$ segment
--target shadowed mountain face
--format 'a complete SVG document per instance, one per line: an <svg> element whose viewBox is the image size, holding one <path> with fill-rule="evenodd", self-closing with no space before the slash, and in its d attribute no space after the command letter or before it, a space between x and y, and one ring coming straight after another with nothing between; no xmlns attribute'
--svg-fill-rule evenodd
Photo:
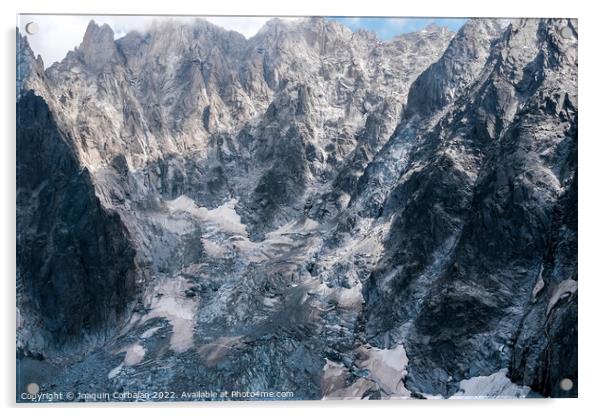
<svg viewBox="0 0 602 416"><path fill-rule="evenodd" d="M46 70L19 33L17 55L17 202L18 390L33 381L49 392L56 386L65 391L175 391L174 401L204 399L184 394L191 391L288 392L288 396L245 397L286 399L577 396L577 21L470 19L457 34L435 26L383 42L367 31L353 32L338 23L318 17L292 21L272 20L250 40L200 19L190 24L165 20L116 40L110 26L90 23L80 46Z"/></svg>

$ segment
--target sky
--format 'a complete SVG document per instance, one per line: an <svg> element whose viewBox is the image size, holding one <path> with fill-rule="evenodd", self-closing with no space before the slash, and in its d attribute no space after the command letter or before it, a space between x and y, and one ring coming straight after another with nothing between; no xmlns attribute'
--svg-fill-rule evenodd
<svg viewBox="0 0 602 416"><path fill-rule="evenodd" d="M402 33L418 31L430 24L434 23L440 26L447 26L451 31L456 31L465 23L466 19L460 18L411 18L389 17L333 17L333 19L342 23L349 27L353 30L364 29L372 31L376 33L380 39L388 40Z"/></svg>
<svg viewBox="0 0 602 416"><path fill-rule="evenodd" d="M25 27L30 21L38 24L39 30L37 34L27 36L34 53L41 55L46 67L57 61L62 60L68 52L80 44L89 21L93 19L99 24L107 23L112 27L116 38L124 36L128 31L135 30L144 31L155 20L163 18L159 16L90 15L20 15L18 24L21 32L26 35ZM446 27L456 32L467 19L415 18L369 17L330 17L354 30L362 28L373 31L383 40L388 40L399 34L420 30L432 22ZM235 30L248 38L253 36L271 17L208 16L204 18L215 24L230 30ZM184 22L196 19L196 17L171 17ZM285 19L296 19L289 17Z"/></svg>

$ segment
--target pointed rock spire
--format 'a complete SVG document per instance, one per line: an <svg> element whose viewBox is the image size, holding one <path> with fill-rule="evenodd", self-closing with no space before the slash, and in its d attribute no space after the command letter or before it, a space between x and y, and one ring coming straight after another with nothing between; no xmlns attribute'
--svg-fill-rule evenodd
<svg viewBox="0 0 602 416"><path fill-rule="evenodd" d="M101 71L109 69L111 65L118 63L120 61L118 52L114 40L114 32L108 24L104 24L100 26L93 20L91 20L86 30L82 43L78 49L81 54L82 61L91 69L95 71Z"/></svg>

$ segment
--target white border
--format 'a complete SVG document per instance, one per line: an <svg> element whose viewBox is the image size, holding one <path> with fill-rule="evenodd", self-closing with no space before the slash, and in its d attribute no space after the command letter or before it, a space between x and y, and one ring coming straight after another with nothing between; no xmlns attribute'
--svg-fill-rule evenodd
<svg viewBox="0 0 602 416"><path fill-rule="evenodd" d="M4 321L1 346L4 362L0 390L5 413L63 415L68 414L106 415L107 411L127 412L131 414L160 415L174 411L178 414L244 414L254 415L277 414L296 415L345 413L345 415L417 413L423 414L500 415L538 413L549 415L588 414L601 407L598 398L602 388L600 361L600 297L602 293L599 254L601 230L602 200L600 196L602 147L600 105L602 94L600 90L602 66L600 61L602 16L593 1L584 2L551 0L536 2L521 0L478 1L458 0L429 0L405 2L401 0L328 1L324 0L279 1L245 0L212 2L183 0L147 0L139 2L119 0L4 0L0 3L3 35L2 81L4 86L0 112L5 135L1 140L0 158L3 232L0 252L3 269L3 310ZM64 408L56 405L18 406L14 405L15 377L15 322L15 92L15 37L16 15L20 13L196 14L232 15L345 15L349 16L526 17L571 17L579 19L579 59L581 66L579 73L581 112L579 125L582 139L579 151L579 269L581 274L579 308L579 399L553 400L480 401L380 402L252 402L191 404L113 405L114 410L97 406Z"/></svg>

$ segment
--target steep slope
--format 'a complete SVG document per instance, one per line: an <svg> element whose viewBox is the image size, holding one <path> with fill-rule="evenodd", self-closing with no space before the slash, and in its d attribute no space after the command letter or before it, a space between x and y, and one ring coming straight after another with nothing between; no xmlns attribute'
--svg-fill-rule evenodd
<svg viewBox="0 0 602 416"><path fill-rule="evenodd" d="M510 22L496 19L474 19L467 22L453 39L441 58L422 73L412 85L409 93L407 105L407 116L416 114L426 118L456 100L458 94L478 76L490 55L492 42L499 37L504 26Z"/></svg>
<svg viewBox="0 0 602 416"><path fill-rule="evenodd" d="M573 101L576 96L576 38L564 39L558 35L559 28L571 23L527 20L509 26L497 43L482 74L435 127L426 144L410 158L412 162L384 205L384 212L394 216L385 254L367 292L373 336L386 333L404 340L410 361L408 377L412 387L429 394L449 394L449 381L490 374L508 364L518 324L530 308L531 294L541 270L546 247L554 237L550 229L557 203L571 186L576 170L576 119ZM557 386L561 378L573 376L575 362L559 372L553 382ZM570 248L562 254L574 260L577 252Z"/></svg>
<svg viewBox="0 0 602 416"><path fill-rule="evenodd" d="M67 352L71 345L88 338L86 344L92 343L93 347L114 335L114 325L127 316L136 291L135 281L137 270L135 255L127 230L117 214L103 208L95 194L94 187L87 169L81 167L69 143L57 127L45 101L31 92L25 92L20 98L17 108L17 151L19 155L17 166L17 283L20 308L18 347L24 352L43 355L55 353L55 348Z"/></svg>

